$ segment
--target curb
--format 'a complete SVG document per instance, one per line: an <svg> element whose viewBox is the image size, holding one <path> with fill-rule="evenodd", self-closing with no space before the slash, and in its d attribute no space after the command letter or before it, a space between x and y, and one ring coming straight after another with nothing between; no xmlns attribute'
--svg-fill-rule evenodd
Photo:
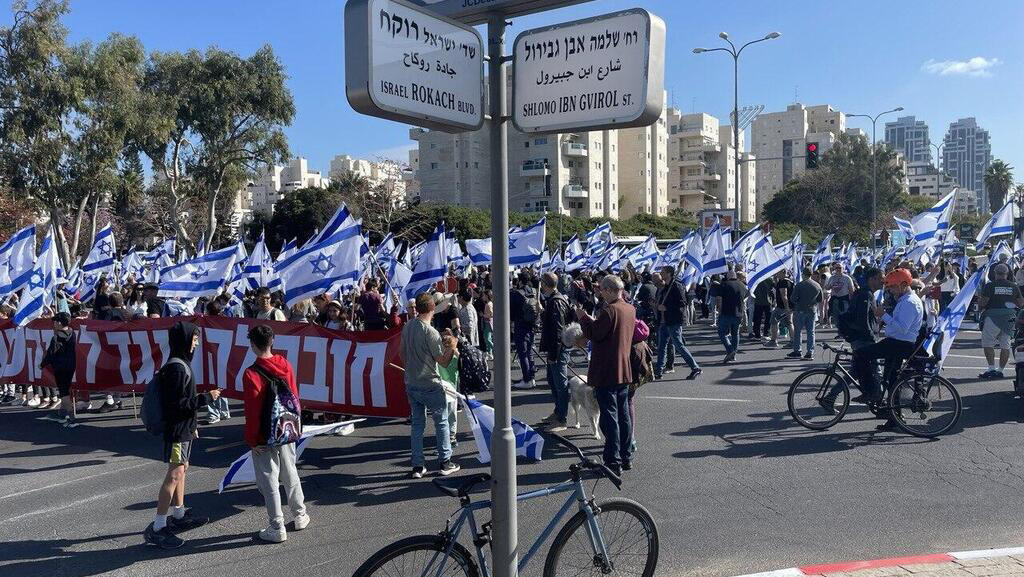
<svg viewBox="0 0 1024 577"><path fill-rule="evenodd" d="M915 565L934 564L965 560L1018 555L1024 555L1024 547L1004 548L942 553L861 561L857 561L810 565L742 575L736 577L800 577L833 573L846 573L865 570L906 565Z"/></svg>

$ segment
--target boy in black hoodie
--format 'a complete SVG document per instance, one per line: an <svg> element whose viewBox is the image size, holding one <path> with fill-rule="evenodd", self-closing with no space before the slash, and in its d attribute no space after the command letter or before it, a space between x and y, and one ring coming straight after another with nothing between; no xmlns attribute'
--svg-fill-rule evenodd
<svg viewBox="0 0 1024 577"><path fill-rule="evenodd" d="M192 356L200 337L199 329L190 322L178 322L169 330L170 358L160 370L160 393L164 424L164 460L169 464L167 473L159 491L156 514L153 523L146 528L144 535L146 542L167 549L177 549L185 542L174 534L206 524L209 518L194 517L183 505L186 473L193 441L197 436L198 421L197 416L198 410L219 398L219 391L215 389L206 393L197 393L191 369Z"/></svg>
<svg viewBox="0 0 1024 577"><path fill-rule="evenodd" d="M54 332L40 365L41 368L50 367L53 371L55 383L59 391L60 401L57 415L44 417L48 420L53 420L62 424L67 428L73 428L78 426L75 411L75 405L70 392L71 384L76 368L76 336L70 327L71 317L67 312L60 312L53 317L53 324Z"/></svg>

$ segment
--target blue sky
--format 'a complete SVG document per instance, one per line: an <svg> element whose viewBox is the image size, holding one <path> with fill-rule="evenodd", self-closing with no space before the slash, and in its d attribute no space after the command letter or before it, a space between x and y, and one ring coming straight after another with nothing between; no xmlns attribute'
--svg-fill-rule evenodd
<svg viewBox="0 0 1024 577"><path fill-rule="evenodd" d="M693 46L719 47L718 32L725 30L739 43L778 30L782 38L753 46L742 54L740 74L740 105L765 104L767 111L776 111L797 100L807 105L827 103L845 112L876 112L900 106L929 124L933 142L939 142L950 121L972 115L990 131L994 156L1017 166L1018 181L1024 181L1024 120L1019 101L1024 92L1024 2L1013 0L987 1L973 6L961 1L765 1L597 0L590 3L513 20L509 40L525 29L631 7L642 6L663 18L667 24L666 87L674 104L686 112L703 111L725 119L732 106L732 72L730 58L722 53L693 55ZM407 126L353 112L344 96L343 43L343 0L264 1L260 0L178 0L171 2L128 0L72 0L72 12L66 20L73 40L101 40L113 31L138 36L148 50L172 51L213 45L247 55L268 42L285 65L298 112L287 132L293 153L309 158L311 166L326 172L330 158L343 153L364 157L400 155L410 145ZM850 125L870 129L861 119L851 119ZM10 23L10 10L3 11L0 21Z"/></svg>

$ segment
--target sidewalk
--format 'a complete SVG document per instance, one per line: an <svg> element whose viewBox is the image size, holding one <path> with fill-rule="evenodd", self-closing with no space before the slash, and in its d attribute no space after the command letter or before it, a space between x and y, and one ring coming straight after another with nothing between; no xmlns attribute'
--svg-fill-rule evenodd
<svg viewBox="0 0 1024 577"><path fill-rule="evenodd" d="M1024 547L957 552L864 561L834 563L791 568L747 575L742 577L799 577L810 576L833 577L979 577L1002 576L1024 576Z"/></svg>

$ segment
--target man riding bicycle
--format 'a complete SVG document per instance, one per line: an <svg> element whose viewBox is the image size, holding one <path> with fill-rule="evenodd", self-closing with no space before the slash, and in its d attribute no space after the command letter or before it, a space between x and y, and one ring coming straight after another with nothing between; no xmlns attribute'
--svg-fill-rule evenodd
<svg viewBox="0 0 1024 577"><path fill-rule="evenodd" d="M915 351L924 316L924 304L911 288L913 277L907 269L897 268L885 276L884 281L885 288L897 302L891 314L885 312L880 305L872 301L871 310L874 317L885 323L885 336L882 340L864 347L856 352L862 367L870 367L875 360L884 359L886 381L891 387L892 381L903 362L911 357ZM862 382L868 399L879 402L884 395L874 370L866 370ZM889 429L895 425L890 414L889 419L877 428L881 430Z"/></svg>
<svg viewBox="0 0 1024 577"><path fill-rule="evenodd" d="M877 319L873 313L876 292L883 287L883 277L881 269L870 267L863 272L864 283L852 295L847 312L838 317L838 327L840 335L850 344L853 352L853 369L855 377L862 383L872 382L875 377L875 367L872 360L865 358L861 351L875 343L875 335L878 325ZM868 395L862 394L852 400L861 403L868 401Z"/></svg>

